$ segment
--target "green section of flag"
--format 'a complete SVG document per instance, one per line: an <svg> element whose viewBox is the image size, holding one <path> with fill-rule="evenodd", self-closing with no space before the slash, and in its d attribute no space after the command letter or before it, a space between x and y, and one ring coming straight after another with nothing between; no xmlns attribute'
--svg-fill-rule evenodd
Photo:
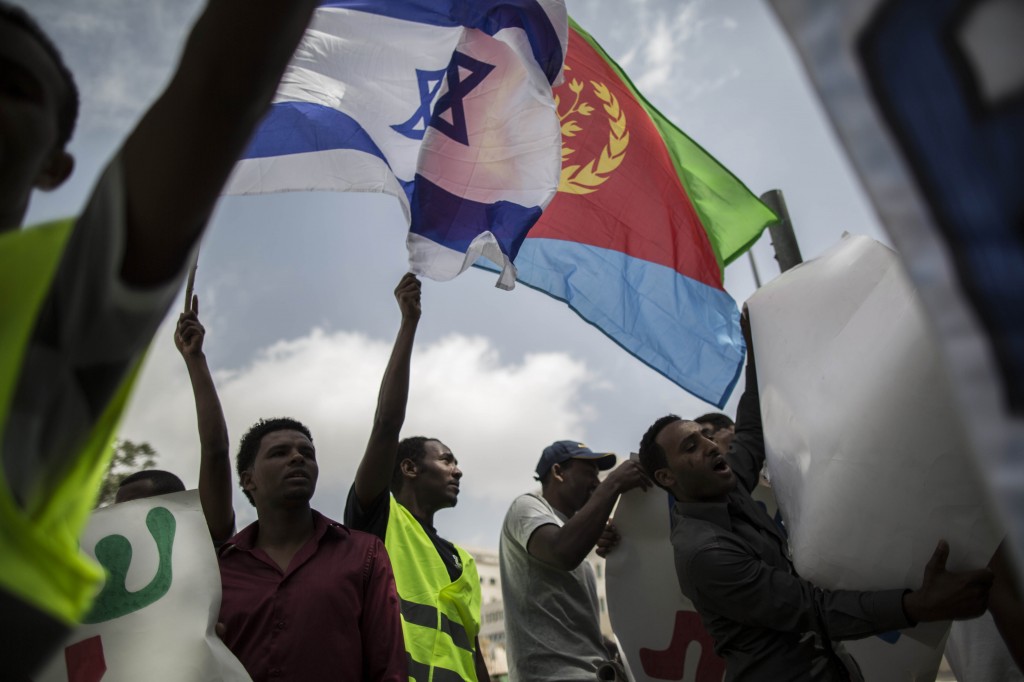
<svg viewBox="0 0 1024 682"><path fill-rule="evenodd" d="M777 221L777 216L752 193L740 180L671 122L644 97L621 68L586 31L570 18L570 25L611 67L641 106L645 109L659 131L686 192L703 225L721 269L733 261L750 248L769 224Z"/></svg>

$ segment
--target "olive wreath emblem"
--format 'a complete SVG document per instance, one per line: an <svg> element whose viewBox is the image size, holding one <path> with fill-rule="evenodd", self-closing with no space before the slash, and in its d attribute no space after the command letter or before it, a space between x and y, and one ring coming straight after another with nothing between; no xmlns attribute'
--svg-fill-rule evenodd
<svg viewBox="0 0 1024 682"><path fill-rule="evenodd" d="M623 161L629 141L626 117L617 99L604 83L590 81L593 93L602 103L609 122L609 137L598 158L591 160L585 164L575 164L565 165L566 160L576 151L566 144L566 139L574 137L582 129L572 115L590 116L594 109L586 100L581 102L584 83L574 78L569 84L569 90L575 94L575 99L571 107L563 115L559 110L559 117L563 139L561 154L563 166L558 191L573 194L588 194L595 191ZM555 104L557 110L561 99L556 95Z"/></svg>

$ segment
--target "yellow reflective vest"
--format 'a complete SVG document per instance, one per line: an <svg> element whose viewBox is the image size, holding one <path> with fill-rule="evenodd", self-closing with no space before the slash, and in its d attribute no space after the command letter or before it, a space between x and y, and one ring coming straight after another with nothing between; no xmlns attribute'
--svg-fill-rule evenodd
<svg viewBox="0 0 1024 682"><path fill-rule="evenodd" d="M460 547L456 547L463 569L462 575L453 583L434 545L416 518L391 495L385 546L389 554L400 599L403 631L409 662L409 679L418 682L477 682L474 655L476 639L480 628L481 596L479 578L474 559Z"/></svg>
<svg viewBox="0 0 1024 682"><path fill-rule="evenodd" d="M4 467L0 465L0 588L67 625L77 623L87 611L103 573L101 568L79 551L78 539L88 520L109 461L114 432L141 360L127 377L88 436L78 456L69 459L65 471L56 472L20 506L15 500L7 482ZM18 428L17 424L8 423L12 400L21 374L20 369L38 315L50 287L74 224L70 219L30 229L13 231L0 235L0 445L8 428Z"/></svg>

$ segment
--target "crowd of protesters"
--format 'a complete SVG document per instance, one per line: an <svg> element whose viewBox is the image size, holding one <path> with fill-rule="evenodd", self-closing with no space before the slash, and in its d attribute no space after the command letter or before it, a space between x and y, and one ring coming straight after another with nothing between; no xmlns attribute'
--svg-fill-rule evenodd
<svg viewBox="0 0 1024 682"><path fill-rule="evenodd" d="M30 677L83 617L100 576L76 544L93 502L83 491L105 466L104 452L151 338L175 298L222 186L265 109L318 1L313 0L211 1L191 32L178 71L106 168L81 217L21 230L32 189L54 189L69 177L75 164L66 150L79 107L76 85L58 50L25 11L0 3L0 399L0 603L5 622L0 657L11 680ZM458 502L463 474L453 449L436 437L399 437L406 417L413 345L420 313L420 281L406 274L394 291L402 319L382 383L369 438L339 524L310 507L319 472L313 435L300 421L282 416L260 420L243 436L232 467L227 426L203 349L197 298L179 320L174 339L192 381L201 444L199 494L221 573L220 635L254 680L490 680L480 647L480 582L472 554L438 534L433 517ZM627 679L613 646L601 635L595 580L587 554L614 552L619 533L609 518L622 492L659 487L674 496L672 540L680 590L692 601L726 663L728 680L858 680L860 668L839 642L927 622L978 617L991 605L990 590L1011 590L1001 554L990 569L951 573L945 566L950 547L940 542L917 589L902 585L875 592L829 591L800 578L792 564L784 532L750 497L765 463L754 349L747 324L747 383L735 424L720 414L691 421L671 415L658 419L642 437L638 460L623 462L576 441L558 440L543 450L534 471L541 488L515 499L501 529L500 560L511 680ZM174 474L149 471L124 480L117 502L182 490ZM236 532L232 496L235 481L256 510L257 521Z"/></svg>

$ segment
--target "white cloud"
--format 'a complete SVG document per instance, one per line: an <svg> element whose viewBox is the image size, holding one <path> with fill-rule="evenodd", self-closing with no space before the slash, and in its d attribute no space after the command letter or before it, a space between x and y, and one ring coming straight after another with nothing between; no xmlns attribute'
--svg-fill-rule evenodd
<svg viewBox="0 0 1024 682"><path fill-rule="evenodd" d="M461 504L438 521L465 536L452 539L495 547L500 520L512 497L531 488L531 473L542 447L562 437L582 437L593 410L580 398L582 389L595 383L584 364L563 353L529 354L516 364L504 361L487 338L452 334L414 351L411 393L404 435L438 436L453 449L464 472ZM291 416L309 425L317 446L321 474L314 506L340 520L347 491L364 448L374 412L380 380L391 349L391 341L372 339L360 333L313 330L303 337L281 341L259 352L251 362L239 368L215 373L234 447L244 430L260 417ZM191 390L184 364L168 340L173 329L168 322L160 332L121 430L122 437L150 442L160 455L157 466L177 472L191 488L198 476L198 441ZM236 492L235 503L241 525L255 518L250 505Z"/></svg>
<svg viewBox="0 0 1024 682"><path fill-rule="evenodd" d="M629 72L636 59L639 52L639 46L630 49L622 56L617 60L621 68Z"/></svg>
<svg viewBox="0 0 1024 682"><path fill-rule="evenodd" d="M639 89L650 97L658 98L658 91L667 87L680 94L688 101L692 101L712 90L717 89L739 76L738 70L732 69L729 73L709 79L705 74L717 71L708 67L708 54L716 53L707 43L711 40L721 40L721 33L734 31L739 25L733 17L712 14L702 1L696 0L673 9L640 14L638 31L642 34L641 48L634 47L627 51L623 61L623 68L629 67Z"/></svg>
<svg viewBox="0 0 1024 682"><path fill-rule="evenodd" d="M637 82L638 87L643 91L653 90L665 84L671 76L676 55L674 48L674 39L671 28L663 23L658 22L653 28L653 32L646 38L642 73Z"/></svg>
<svg viewBox="0 0 1024 682"><path fill-rule="evenodd" d="M683 44L692 37L695 23L695 4L689 4L679 9L674 20L669 20L659 13L650 17L651 23L644 27L643 58L639 71L640 75L637 79L637 84L641 91L652 91L667 84L684 58Z"/></svg>

